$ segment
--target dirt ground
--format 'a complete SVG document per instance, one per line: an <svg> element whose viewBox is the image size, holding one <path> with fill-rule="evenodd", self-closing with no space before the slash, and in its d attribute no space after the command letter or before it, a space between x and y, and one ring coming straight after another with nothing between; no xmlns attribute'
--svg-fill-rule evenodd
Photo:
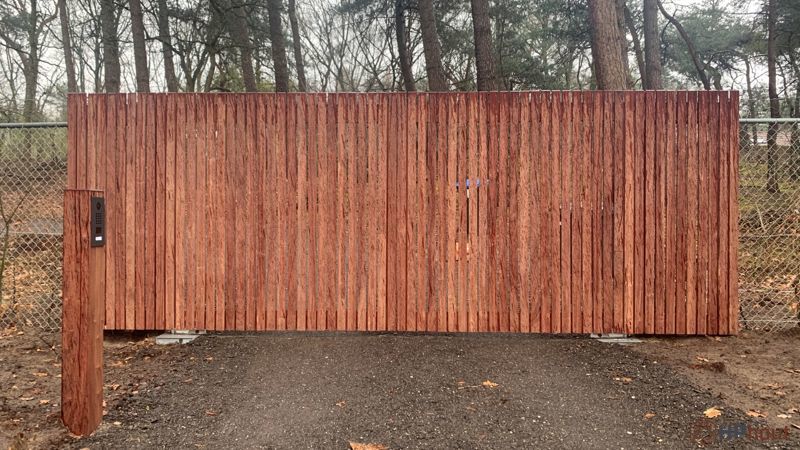
<svg viewBox="0 0 800 450"><path fill-rule="evenodd" d="M347 448L356 443L371 443L388 448L652 448L742 447L799 448L800 418L797 407L800 360L798 335L744 335L734 338L650 339L628 348L584 338L510 335L274 334L210 334L184 346L156 346L151 336L119 335L106 336L105 419L92 437L80 439L68 435L59 422L59 335L12 329L0 333L0 448L229 448L252 447L283 448ZM722 414L711 420L704 415L713 407Z"/></svg>
<svg viewBox="0 0 800 450"><path fill-rule="evenodd" d="M800 433L800 329L788 331L768 333L745 332L735 337L718 338L702 337L659 339L646 339L644 343L636 346L635 350L668 364L698 387L709 390L720 399L743 410L751 416L762 417L773 427L793 427L796 433Z"/></svg>

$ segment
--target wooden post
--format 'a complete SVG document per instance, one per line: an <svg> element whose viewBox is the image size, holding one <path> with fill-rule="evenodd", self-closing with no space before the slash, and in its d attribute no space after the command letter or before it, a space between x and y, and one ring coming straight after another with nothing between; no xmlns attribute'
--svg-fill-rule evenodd
<svg viewBox="0 0 800 450"><path fill-rule="evenodd" d="M103 196L102 191L69 189L64 194L63 251L62 361L62 421L72 434L83 436L91 434L98 426L102 417L103 371L103 335L105 284L105 246L93 246L92 219L93 214L92 199Z"/></svg>

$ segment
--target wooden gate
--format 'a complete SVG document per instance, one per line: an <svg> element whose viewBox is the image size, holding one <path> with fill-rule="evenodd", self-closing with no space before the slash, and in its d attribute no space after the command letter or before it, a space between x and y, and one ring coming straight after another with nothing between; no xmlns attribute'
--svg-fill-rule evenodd
<svg viewBox="0 0 800 450"><path fill-rule="evenodd" d="M69 95L68 187L106 191L107 216L105 328L109 329L504 331L559 333L618 332L642 334L728 334L737 332L737 180L738 92L517 92L509 93L331 94L159 94Z"/></svg>

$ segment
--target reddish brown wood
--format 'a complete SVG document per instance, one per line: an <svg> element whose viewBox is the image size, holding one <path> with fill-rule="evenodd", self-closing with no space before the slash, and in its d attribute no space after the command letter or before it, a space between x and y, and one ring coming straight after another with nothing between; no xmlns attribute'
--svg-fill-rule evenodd
<svg viewBox="0 0 800 450"><path fill-rule="evenodd" d="M105 247L90 247L91 211L91 197L103 197L102 191L69 189L64 192L63 253L62 356L61 373L61 419L71 433L81 436L89 435L98 427L102 419L103 405L103 328L105 296Z"/></svg>
<svg viewBox="0 0 800 450"><path fill-rule="evenodd" d="M103 309L108 329L192 328L254 330L291 329L558 332L699 333L724 334L737 332L736 259L737 221L736 96L728 93L538 93L420 94L95 95L70 97L68 177L77 187L106 187L110 228L105 283L110 293Z"/></svg>

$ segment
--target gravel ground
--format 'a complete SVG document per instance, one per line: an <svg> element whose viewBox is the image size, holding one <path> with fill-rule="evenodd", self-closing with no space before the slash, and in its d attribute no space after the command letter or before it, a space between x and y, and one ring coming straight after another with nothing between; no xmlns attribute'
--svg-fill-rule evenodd
<svg viewBox="0 0 800 450"><path fill-rule="evenodd" d="M61 444L82 448L346 448L355 443L371 443L376 448L694 448L701 446L770 446L774 448L799 448L798 430L789 431L788 439L773 432L764 421L746 416L704 388L697 388L667 365L629 348L581 338L516 335L414 335L272 333L255 335L211 333L188 345L169 347L143 346L123 358L118 354L107 359L108 413L100 429L90 438L64 440ZM720 440L718 430L744 425L761 431L762 442L748 438ZM704 411L715 406L723 415L713 420L704 418Z"/></svg>

